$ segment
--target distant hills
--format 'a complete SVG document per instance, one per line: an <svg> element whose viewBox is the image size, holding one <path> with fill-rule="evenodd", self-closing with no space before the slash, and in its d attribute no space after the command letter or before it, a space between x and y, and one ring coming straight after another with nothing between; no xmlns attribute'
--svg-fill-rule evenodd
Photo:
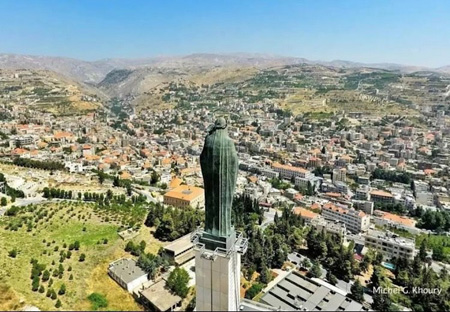
<svg viewBox="0 0 450 312"><path fill-rule="evenodd" d="M240 66L261 68L294 64L315 64L327 66L351 68L367 67L390 70L394 70L407 73L419 71L429 71L441 73L450 74L450 65L438 68L429 68L417 66L410 66L397 64L383 63L368 64L341 60L336 60L329 62L307 60L303 58L278 56L262 54L234 53L230 54L219 54L199 53L183 56L164 56L136 59L106 59L95 61L85 61L76 59L60 57L24 55L14 54L0 54L0 69L41 69L50 70L81 82L96 84L100 82L113 70L122 69L131 70L148 67L166 69L175 69L188 70L191 68L208 68L215 67Z"/></svg>

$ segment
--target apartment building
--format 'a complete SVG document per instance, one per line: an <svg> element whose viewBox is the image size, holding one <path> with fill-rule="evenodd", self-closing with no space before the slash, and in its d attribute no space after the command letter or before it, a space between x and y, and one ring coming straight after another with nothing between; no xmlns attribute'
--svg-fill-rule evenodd
<svg viewBox="0 0 450 312"><path fill-rule="evenodd" d="M347 171L346 168L335 168L337 169L333 169L333 174L332 179L333 183L340 181L341 182L346 182L346 175Z"/></svg>
<svg viewBox="0 0 450 312"><path fill-rule="evenodd" d="M386 203L394 203L394 196L390 193L385 191L379 190L372 190L370 193L370 197L373 202Z"/></svg>
<svg viewBox="0 0 450 312"><path fill-rule="evenodd" d="M344 223L347 229L352 232L355 233L363 232L368 230L370 225L370 216L362 211L358 211L352 208L351 209L339 207L331 203L328 203L322 206L322 214L324 218L329 220L338 221Z"/></svg>
<svg viewBox="0 0 450 312"><path fill-rule="evenodd" d="M289 165L284 165L277 162L276 162L272 164L272 167L275 172L278 172L281 178L288 179L290 180L293 177L308 178L310 178L314 177L314 173L313 175L309 170L303 168L291 166Z"/></svg>
<svg viewBox="0 0 450 312"><path fill-rule="evenodd" d="M390 232L384 232L373 230L369 230L364 236L366 246L372 248L377 251L381 252L385 257L389 259L396 258L405 258L411 260L413 259L416 253L415 245L415 241L411 239L402 238L397 235Z"/></svg>

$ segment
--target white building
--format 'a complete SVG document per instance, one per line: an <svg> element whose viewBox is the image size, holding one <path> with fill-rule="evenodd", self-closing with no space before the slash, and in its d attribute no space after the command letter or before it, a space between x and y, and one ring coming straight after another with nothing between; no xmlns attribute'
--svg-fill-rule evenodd
<svg viewBox="0 0 450 312"><path fill-rule="evenodd" d="M356 233L363 232L368 230L370 225L370 218L367 214L362 211L358 211L352 208L349 209L336 206L331 203L328 203L323 206L322 210L322 214L325 219L336 221L339 221L345 224L346 228L352 232Z"/></svg>
<svg viewBox="0 0 450 312"><path fill-rule="evenodd" d="M290 180L293 177L307 178L311 178L315 176L308 170L300 167L296 167L288 165L283 165L279 163L274 163L273 162L272 167L274 171L279 173L281 178L288 179Z"/></svg>
<svg viewBox="0 0 450 312"><path fill-rule="evenodd" d="M337 169L333 169L333 173L332 178L333 183L338 182L336 181L346 182L346 175L347 171L346 168L335 168Z"/></svg>
<svg viewBox="0 0 450 312"><path fill-rule="evenodd" d="M121 286L128 291L131 292L136 288L141 286L144 283L148 281L148 274L139 267L137 266L136 261L132 259L123 258L110 263L108 270L108 274Z"/></svg>
<svg viewBox="0 0 450 312"><path fill-rule="evenodd" d="M261 168L261 174L264 176L268 177L270 179L275 178L279 178L279 173L271 169L267 168Z"/></svg>
<svg viewBox="0 0 450 312"><path fill-rule="evenodd" d="M386 257L390 259L393 258L406 258L412 260L416 253L415 245L415 241L410 239L403 238L389 232L383 232L374 230L370 230L364 235L366 246L374 249L382 253Z"/></svg>

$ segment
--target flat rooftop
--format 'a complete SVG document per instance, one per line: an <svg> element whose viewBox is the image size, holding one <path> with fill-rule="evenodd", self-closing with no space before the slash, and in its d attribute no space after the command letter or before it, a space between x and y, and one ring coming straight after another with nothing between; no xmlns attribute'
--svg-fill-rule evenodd
<svg viewBox="0 0 450 312"><path fill-rule="evenodd" d="M113 273L117 276L124 282L127 284L147 274L144 270L137 266L136 260L124 258L111 263L108 268L109 272Z"/></svg>
<svg viewBox="0 0 450 312"><path fill-rule="evenodd" d="M297 272L293 271L275 285L261 298L261 302L282 310L292 311L292 310L323 311L368 311L363 305L347 297L341 293L323 283L319 283L313 280L301 275Z"/></svg>
<svg viewBox="0 0 450 312"><path fill-rule="evenodd" d="M190 239L191 233L179 238L171 243L164 247L163 246L164 250L165 250L173 252L174 256L176 256L181 253L185 251L193 248L195 246L191 243Z"/></svg>
<svg viewBox="0 0 450 312"><path fill-rule="evenodd" d="M166 283L165 280L160 280L154 284L150 287L140 292L142 296L146 298L150 302L160 311L165 311L170 310L174 306L181 302L182 298L176 295L172 294L169 290L165 288Z"/></svg>
<svg viewBox="0 0 450 312"><path fill-rule="evenodd" d="M380 231L376 230L372 230L370 229L365 235L365 237L370 237L379 239L387 241L399 245L408 246L414 248L415 248L415 240L402 237L399 236L393 233Z"/></svg>

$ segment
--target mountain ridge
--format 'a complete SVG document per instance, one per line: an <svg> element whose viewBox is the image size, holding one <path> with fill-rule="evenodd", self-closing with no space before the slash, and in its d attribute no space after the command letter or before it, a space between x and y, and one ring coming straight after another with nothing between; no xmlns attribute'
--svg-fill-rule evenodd
<svg viewBox="0 0 450 312"><path fill-rule="evenodd" d="M147 67L172 68L206 67L235 66L242 66L267 67L285 65L292 65L305 63L336 67L352 68L365 67L398 71L408 73L418 71L428 71L447 74L450 74L450 65L433 68L392 63L365 63L342 60L323 61L309 60L305 58L256 53L196 53L185 55L163 56L158 56L143 58L135 58L131 59L123 58L108 58L92 61L79 60L74 58L54 56L24 55L20 54L5 53L0 55L0 69L41 69L53 71L82 82L93 83L98 83L102 81L108 73L115 69L134 69Z"/></svg>

